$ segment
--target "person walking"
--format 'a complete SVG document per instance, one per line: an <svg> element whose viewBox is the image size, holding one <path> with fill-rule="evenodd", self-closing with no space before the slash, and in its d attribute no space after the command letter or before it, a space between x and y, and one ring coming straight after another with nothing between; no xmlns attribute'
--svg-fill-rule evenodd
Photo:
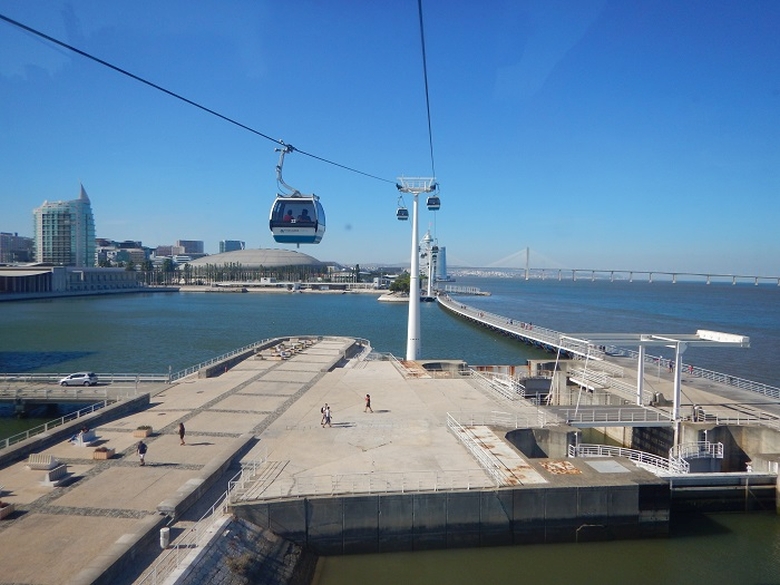
<svg viewBox="0 0 780 585"><path fill-rule="evenodd" d="M142 439L137 446L137 451L140 461L140 466L145 466L145 457L147 450L147 446Z"/></svg>
<svg viewBox="0 0 780 585"><path fill-rule="evenodd" d="M372 414L373 412L371 405L371 399L370 394L366 394L365 399L365 405L364 412L369 412L369 410Z"/></svg>
<svg viewBox="0 0 780 585"><path fill-rule="evenodd" d="M326 402L322 408L321 406L321 426L325 427L326 419L326 411L329 411L329 407L327 403Z"/></svg>
<svg viewBox="0 0 780 585"><path fill-rule="evenodd" d="M185 445L185 428L184 423L180 422L178 427L178 431L180 439L180 445Z"/></svg>
<svg viewBox="0 0 780 585"><path fill-rule="evenodd" d="M326 425L331 428L332 416L332 415L330 407L329 407L326 403L325 408L323 423L323 427Z"/></svg>

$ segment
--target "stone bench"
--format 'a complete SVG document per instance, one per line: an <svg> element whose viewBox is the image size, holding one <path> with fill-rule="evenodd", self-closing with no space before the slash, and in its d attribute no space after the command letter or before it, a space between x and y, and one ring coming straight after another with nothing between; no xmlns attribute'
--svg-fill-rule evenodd
<svg viewBox="0 0 780 585"><path fill-rule="evenodd" d="M68 478L67 465L65 464L61 464L45 472L42 480L41 481L41 485L48 487L56 487L62 484Z"/></svg>
<svg viewBox="0 0 780 585"><path fill-rule="evenodd" d="M74 445L80 447L86 447L91 446L92 443L96 442L98 438L93 430L90 430L86 432L80 432L72 438L70 442Z"/></svg>
<svg viewBox="0 0 780 585"><path fill-rule="evenodd" d="M37 454L30 454L26 465L29 470L50 470L58 466L60 463L53 455L39 453Z"/></svg>

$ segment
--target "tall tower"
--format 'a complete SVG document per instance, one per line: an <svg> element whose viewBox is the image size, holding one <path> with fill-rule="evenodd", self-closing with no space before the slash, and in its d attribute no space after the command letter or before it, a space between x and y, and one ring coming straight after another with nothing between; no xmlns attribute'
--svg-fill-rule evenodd
<svg viewBox="0 0 780 585"><path fill-rule="evenodd" d="M79 198L71 201L46 201L38 208L34 209L35 258L37 262L80 267L91 267L95 265L95 229L90 200L81 184Z"/></svg>

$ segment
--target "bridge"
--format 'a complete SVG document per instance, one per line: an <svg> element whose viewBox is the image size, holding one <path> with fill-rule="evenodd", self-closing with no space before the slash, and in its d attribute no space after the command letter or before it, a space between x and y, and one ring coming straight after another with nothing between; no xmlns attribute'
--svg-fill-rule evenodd
<svg viewBox="0 0 780 585"><path fill-rule="evenodd" d="M705 369L682 361L681 356L688 345L747 347L750 341L747 337L702 330L692 334L567 334L527 322L480 310L441 293L437 298L439 306L458 317L556 355L556 371L560 359L571 359L575 362L567 367L567 378L589 393L605 393L617 399L617 405L602 404L597 407L566 406L550 409L572 426L585 427L634 426L668 426L677 428L682 420L720 421L725 424L761 424L780 429L780 388ZM648 354L645 349L654 345L675 348L675 359L670 361ZM658 367L658 380L649 385L645 371L647 365ZM494 386L506 396L506 383L495 382ZM706 394L715 392L724 398L715 402ZM682 406L691 407L690 413L683 413ZM762 403L759 408L751 404L758 400ZM683 393L690 402L682 403ZM660 368L662 361L671 368ZM740 390L739 399L732 398Z"/></svg>
<svg viewBox="0 0 780 585"><path fill-rule="evenodd" d="M520 273L526 280L539 279L610 281L632 282L636 280L652 283L655 279L675 283L679 280L691 280L710 284L714 282L725 282L735 285L739 283L780 285L780 276L715 272L708 272L616 269L596 268L531 267L531 249L527 247L487 265L488 268L508 270ZM551 264L559 264L535 251L534 255Z"/></svg>

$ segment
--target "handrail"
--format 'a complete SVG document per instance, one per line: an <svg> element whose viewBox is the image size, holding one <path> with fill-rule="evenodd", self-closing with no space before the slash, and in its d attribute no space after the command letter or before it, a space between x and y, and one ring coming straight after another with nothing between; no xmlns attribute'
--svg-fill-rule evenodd
<svg viewBox="0 0 780 585"><path fill-rule="evenodd" d="M287 339L287 337L276 337L266 339L252 343L210 359L204 361L174 373L170 377L170 382L174 382L192 374L204 368L208 367L244 352L250 351L268 343L283 339Z"/></svg>
<svg viewBox="0 0 780 585"><path fill-rule="evenodd" d="M185 559L195 549L203 545L202 539L208 534L207 529L214 524L214 516L218 515L223 516L227 513L228 501L228 490L219 497L206 513L196 522L172 545L156 561L146 575L144 575L135 585L156 585L165 581L170 574L180 566Z"/></svg>
<svg viewBox="0 0 780 585"><path fill-rule="evenodd" d="M166 382L168 379L168 374L160 373L96 373L98 383L111 382L132 382L149 383ZM26 382L30 383L41 382L57 382L71 373L33 372L35 373L0 373L0 381L11 382ZM78 386L70 386L74 388Z"/></svg>
<svg viewBox="0 0 780 585"><path fill-rule="evenodd" d="M724 448L722 442L713 443L709 441L699 441L697 442L685 443L673 446L669 451L669 455L670 459L679 459L702 458L709 457L721 459L724 457Z"/></svg>
<svg viewBox="0 0 780 585"><path fill-rule="evenodd" d="M688 474L690 470L690 466L686 460L674 460L638 450L597 444L587 444L583 443L576 445L568 445L568 457L622 457L629 458L637 465L659 476Z"/></svg>
<svg viewBox="0 0 780 585"><path fill-rule="evenodd" d="M447 427L467 448L477 460L483 468L493 479L498 487L504 482L505 476L503 471L505 467L495 456L485 449L480 446L468 430L463 426L449 413L447 413Z"/></svg>
<svg viewBox="0 0 780 585"><path fill-rule="evenodd" d="M104 400L63 416L59 418L16 434L4 439L0 440L0 450L8 448L14 444L28 439L36 435L47 432L51 429L62 426L67 422L78 419L105 407L109 404L109 400Z"/></svg>

